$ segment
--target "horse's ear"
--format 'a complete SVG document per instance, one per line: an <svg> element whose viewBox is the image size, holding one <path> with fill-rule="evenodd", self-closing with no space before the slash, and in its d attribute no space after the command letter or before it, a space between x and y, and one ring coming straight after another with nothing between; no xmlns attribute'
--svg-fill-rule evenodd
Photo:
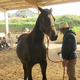
<svg viewBox="0 0 80 80"><path fill-rule="evenodd" d="M41 13L43 10L43 9L39 7L38 8L40 11Z"/></svg>
<svg viewBox="0 0 80 80"><path fill-rule="evenodd" d="M52 8L50 8L50 12L52 13Z"/></svg>

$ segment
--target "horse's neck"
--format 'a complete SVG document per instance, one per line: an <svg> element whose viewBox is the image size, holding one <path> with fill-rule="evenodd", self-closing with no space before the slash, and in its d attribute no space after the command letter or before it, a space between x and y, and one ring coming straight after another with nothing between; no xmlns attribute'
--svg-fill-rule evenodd
<svg viewBox="0 0 80 80"><path fill-rule="evenodd" d="M39 16L38 18L36 24L32 32L33 34L33 41L37 43L43 43L44 41L44 34L41 32L39 22Z"/></svg>
<svg viewBox="0 0 80 80"><path fill-rule="evenodd" d="M44 35L40 30L36 29L34 31L33 29L32 36L32 41L38 43L43 43L44 39Z"/></svg>

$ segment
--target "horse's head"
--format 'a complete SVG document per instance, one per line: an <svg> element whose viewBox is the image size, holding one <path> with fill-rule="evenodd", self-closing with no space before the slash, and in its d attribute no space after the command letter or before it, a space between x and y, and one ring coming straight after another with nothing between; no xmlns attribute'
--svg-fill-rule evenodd
<svg viewBox="0 0 80 80"><path fill-rule="evenodd" d="M52 41L56 40L58 36L57 33L55 26L55 22L54 24L55 20L55 19L52 14L52 9L48 10L49 9L43 9L39 7L37 8L39 9L41 13L39 17L40 18L39 21L40 29L41 31L49 36L51 41Z"/></svg>

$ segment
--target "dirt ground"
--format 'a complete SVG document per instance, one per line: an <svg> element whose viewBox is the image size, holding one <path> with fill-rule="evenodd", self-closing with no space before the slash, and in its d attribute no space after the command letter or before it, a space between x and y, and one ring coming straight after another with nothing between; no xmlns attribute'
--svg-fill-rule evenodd
<svg viewBox="0 0 80 80"><path fill-rule="evenodd" d="M16 48L11 48L9 49L0 51L0 80L23 80L23 76L24 77L22 65L16 54ZM48 63L47 68L47 73L46 71L47 79L48 80L62 80L63 76L63 70L62 63L56 63L50 62L47 58L47 65ZM56 44L51 43L49 49L49 55L47 56L51 57L49 58L55 61L58 60L56 61L60 61L62 60L57 54L58 51L60 51L60 46L62 45ZM37 64L33 67L32 72L32 74L33 80L42 80L41 68L40 68L39 64ZM77 80L80 80L80 50L77 50L78 54L78 57L76 67L76 74ZM66 72L65 76L65 80L68 80L68 77Z"/></svg>

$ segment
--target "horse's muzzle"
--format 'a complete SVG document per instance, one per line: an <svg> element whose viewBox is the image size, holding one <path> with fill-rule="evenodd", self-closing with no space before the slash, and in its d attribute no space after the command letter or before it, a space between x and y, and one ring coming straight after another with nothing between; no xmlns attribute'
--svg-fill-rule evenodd
<svg viewBox="0 0 80 80"><path fill-rule="evenodd" d="M58 36L58 35L54 36L52 36L51 35L50 40L53 41L57 40Z"/></svg>

